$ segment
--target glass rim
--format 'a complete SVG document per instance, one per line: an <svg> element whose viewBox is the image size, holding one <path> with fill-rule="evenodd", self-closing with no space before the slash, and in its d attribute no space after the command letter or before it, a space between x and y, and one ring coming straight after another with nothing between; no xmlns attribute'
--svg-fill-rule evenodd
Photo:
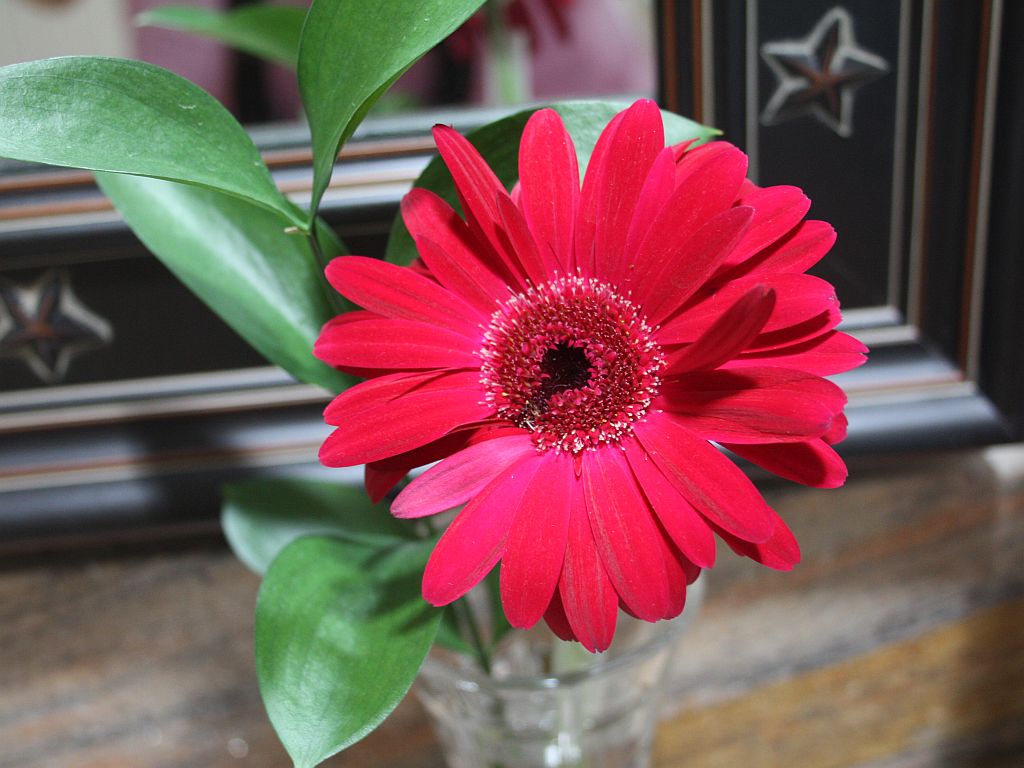
<svg viewBox="0 0 1024 768"><path fill-rule="evenodd" d="M659 650L677 640L688 627L702 602L705 589L704 578L699 578L687 588L687 606L691 609L672 619L649 622L652 627L660 627L664 631L657 632L645 641L613 657L604 657L600 654L593 654L597 662L586 667L565 672L538 676L516 675L495 679L474 666L459 667L437 659L428 654L422 666L448 669L464 681L488 690L527 690L538 691L572 687L595 677L628 665L644 654ZM463 656L457 652L450 652L455 656Z"/></svg>

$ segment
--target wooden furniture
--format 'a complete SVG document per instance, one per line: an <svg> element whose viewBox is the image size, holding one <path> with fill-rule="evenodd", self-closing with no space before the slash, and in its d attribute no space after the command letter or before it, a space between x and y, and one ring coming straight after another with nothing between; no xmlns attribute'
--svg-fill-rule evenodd
<svg viewBox="0 0 1024 768"><path fill-rule="evenodd" d="M907 767L1020 768L1024 754L1024 444L939 454L855 459L848 486L835 492L771 485L765 491L802 540L804 561L793 574L772 573L724 552L710 576L708 598L673 667L672 696L655 746L655 768L902 768ZM216 542L193 542L142 553L115 552L5 564L0 583L0 767L30 768L288 766L260 705L252 657L252 615L258 580ZM441 755L419 705L410 698L371 736L329 764L349 768L441 768Z"/></svg>

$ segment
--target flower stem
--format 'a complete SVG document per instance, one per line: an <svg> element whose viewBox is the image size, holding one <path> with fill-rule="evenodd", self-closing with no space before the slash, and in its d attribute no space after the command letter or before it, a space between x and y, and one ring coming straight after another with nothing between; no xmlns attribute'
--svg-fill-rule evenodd
<svg viewBox="0 0 1024 768"><path fill-rule="evenodd" d="M456 621L464 635L468 635L468 639L473 647L478 662L483 670L487 675L491 675L491 657L467 597L462 597L452 603L451 607L455 615ZM423 522L430 537L436 537L437 532L435 527L430 519L424 519Z"/></svg>
<svg viewBox="0 0 1024 768"><path fill-rule="evenodd" d="M320 243L317 231L320 225L319 221L315 219L308 235L308 241L321 277L321 284L324 288L329 302L336 313L341 314L345 309L340 296L328 283L325 276L325 272L328 260Z"/></svg>
<svg viewBox="0 0 1024 768"><path fill-rule="evenodd" d="M455 601L452 605L457 620L469 637L481 667L486 674L490 675L492 670L490 654L485 644L477 622L467 598L463 597Z"/></svg>

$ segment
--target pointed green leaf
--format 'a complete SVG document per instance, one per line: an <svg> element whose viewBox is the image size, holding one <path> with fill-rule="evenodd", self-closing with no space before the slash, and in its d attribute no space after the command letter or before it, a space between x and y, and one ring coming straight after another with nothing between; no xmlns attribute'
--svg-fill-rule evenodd
<svg viewBox="0 0 1024 768"><path fill-rule="evenodd" d="M482 5L483 0L362 0L314 0L303 29L299 52L298 71L299 86L311 130L314 161L314 180L310 210L315 211L330 179L337 153L375 102L408 67L457 28Z"/></svg>
<svg viewBox="0 0 1024 768"><path fill-rule="evenodd" d="M261 693L271 722L297 768L310 768L367 735L394 709L411 685L436 635L441 613L422 600L420 593L421 574L430 550L429 544L410 543L365 557L370 548L330 537L306 537L289 544L271 564L259 594L256 613L256 662Z"/></svg>
<svg viewBox="0 0 1024 768"><path fill-rule="evenodd" d="M387 504L372 504L363 488L350 485L292 478L263 479L227 485L224 490L225 502L222 511L222 526L229 543L237 556L250 568L261 573L287 544L300 537L315 534L329 534L349 541L377 546L391 546L414 537L412 526L391 516Z"/></svg>
<svg viewBox="0 0 1024 768"><path fill-rule="evenodd" d="M292 69L296 67L300 36L307 9L301 6L264 4L254 4L223 12L198 6L159 6L138 15L135 20L137 25L169 28L215 39L243 52L279 63Z"/></svg>
<svg viewBox="0 0 1024 768"><path fill-rule="evenodd" d="M335 314L319 267L304 236L285 233L285 225L278 216L242 200L203 188L143 177L97 173L97 181L138 237L176 276L261 354L300 380L340 392L355 380L313 358L312 347L324 322Z"/></svg>
<svg viewBox="0 0 1024 768"><path fill-rule="evenodd" d="M68 57L15 64L0 68L0 156L19 160L173 180L217 190L253 202L304 228L306 218L279 193L251 138L223 106L201 88L168 71L144 62L102 57Z"/></svg>
<svg viewBox="0 0 1024 768"><path fill-rule="evenodd" d="M470 140L507 188L511 188L518 178L518 154L521 135L527 121L535 109L529 109L491 123L467 135ZM592 102L562 102L549 105L561 116L568 131L573 138L581 174L587 166L592 152L600 133L615 114L628 107L628 103L596 101ZM721 132L663 110L662 115L665 128L667 145L694 139L705 141ZM451 177L440 158L435 156L422 173L414 185L432 190L458 209L458 200ZM388 242L386 259L395 263L410 264L417 256L414 244L398 214L395 219Z"/></svg>

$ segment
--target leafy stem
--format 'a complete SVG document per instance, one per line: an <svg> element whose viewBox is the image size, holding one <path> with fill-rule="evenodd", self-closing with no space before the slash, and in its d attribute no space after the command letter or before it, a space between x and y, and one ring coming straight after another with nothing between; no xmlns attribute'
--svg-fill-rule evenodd
<svg viewBox="0 0 1024 768"><path fill-rule="evenodd" d="M491 675L491 656L485 644L476 619L466 596L455 601L452 605L457 621L468 635L480 666L487 675Z"/></svg>
<svg viewBox="0 0 1024 768"><path fill-rule="evenodd" d="M346 308L340 295L327 281L325 273L329 260L320 242L320 233L322 228L327 226L314 216L311 218L312 224L307 236L310 247L321 278L321 284L324 288L331 306L337 315L345 312Z"/></svg>
<svg viewBox="0 0 1024 768"><path fill-rule="evenodd" d="M480 666L487 675L492 674L491 655L484 640L479 624L467 597L463 596L451 604L459 629L468 639L473 649ZM430 519L423 519L428 536L434 539L437 535L437 530Z"/></svg>

